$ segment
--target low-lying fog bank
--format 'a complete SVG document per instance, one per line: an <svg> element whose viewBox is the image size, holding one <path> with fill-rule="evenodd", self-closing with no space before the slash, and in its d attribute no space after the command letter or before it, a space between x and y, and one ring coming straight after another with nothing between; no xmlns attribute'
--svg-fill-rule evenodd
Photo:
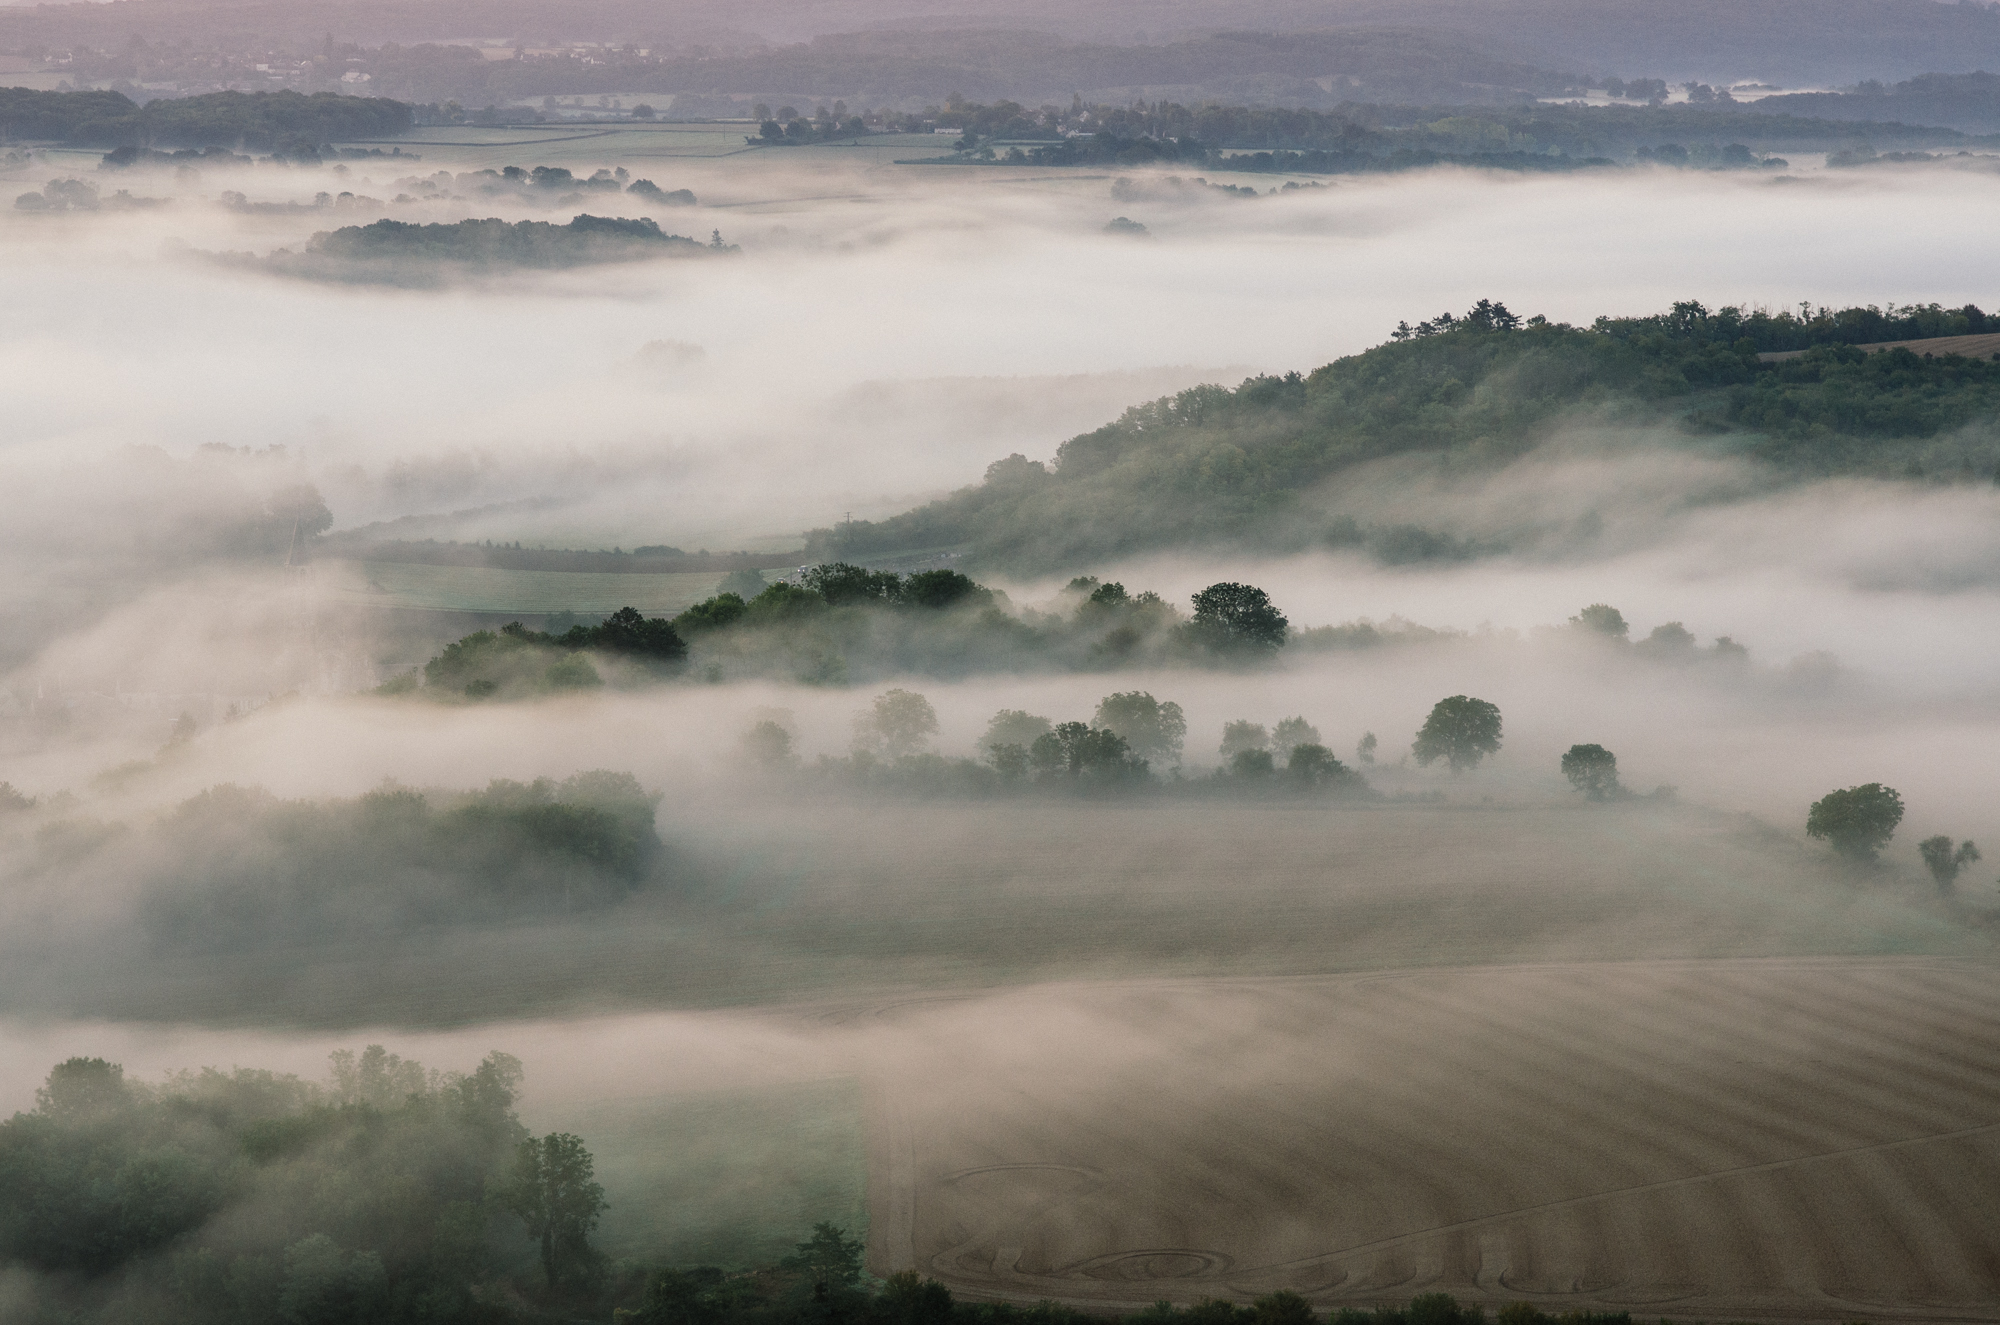
<svg viewBox="0 0 2000 1325"><path fill-rule="evenodd" d="M1968 300L1990 287L1994 262L1977 221L1993 181L1944 173L1891 180L1820 176L1783 183L1684 173L1520 180L1453 171L1338 183L1295 195L1156 208L1153 244L1100 234L1117 204L1103 179L850 165L804 149L745 161L685 158L638 167L702 199L654 218L704 241L715 228L744 249L728 262L621 264L614 270L525 276L442 293L333 289L226 271L161 251L167 239L218 252L297 247L341 216L245 213L190 199L167 211L0 215L14 318L0 354L15 424L1 464L154 445L180 456L203 444L288 447L327 495L341 524L534 500L537 506L459 521L456 536L719 546L888 511L977 475L1010 450L1045 458L1059 441L1155 391L1244 370L1301 371L1380 341L1397 323L1488 295L1562 320L1651 311L1683 297L1722 302ZM233 182L269 197L311 195L334 179L304 170ZM418 221L542 213L413 200L397 214ZM1926 217L1923 244L1882 245L1918 211ZM1099 386L1051 391L1041 380L1105 376Z"/></svg>

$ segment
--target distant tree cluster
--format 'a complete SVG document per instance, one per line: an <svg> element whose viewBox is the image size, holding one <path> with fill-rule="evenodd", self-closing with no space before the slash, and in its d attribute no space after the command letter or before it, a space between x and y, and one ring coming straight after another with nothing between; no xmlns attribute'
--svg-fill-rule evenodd
<svg viewBox="0 0 2000 1325"><path fill-rule="evenodd" d="M117 91L38 92L23 88L0 88L0 138L54 139L90 147L234 147L241 150L274 151L301 144L313 147L330 141L389 137L406 131L413 125L412 108L401 102L323 92L306 95L290 90L271 92L219 92L187 97L154 99L141 106Z"/></svg>
<svg viewBox="0 0 2000 1325"><path fill-rule="evenodd" d="M1412 754L1421 767L1443 760L1455 774L1474 768L1487 756L1497 753L1501 746L1502 718L1497 706L1487 701L1460 695L1438 701L1427 717L1412 746Z"/></svg>
<svg viewBox="0 0 2000 1325"><path fill-rule="evenodd" d="M1596 644L1629 647L1631 656L1655 663L1689 663L1702 660L1740 665L1749 659L1749 648L1728 636L1716 637L1709 648L1700 648L1696 636L1679 621L1668 622L1656 627L1642 640L1630 640L1630 625L1618 609L1607 604L1598 603L1585 606L1567 624L1579 636Z"/></svg>
<svg viewBox="0 0 2000 1325"><path fill-rule="evenodd" d="M1906 809L1899 791L1879 783L1869 783L1830 792L1810 806L1806 823L1807 836L1827 842L1837 854L1858 865L1873 865L1901 823ZM1934 835L1918 844L1918 856L1942 892L1950 895L1962 870L1982 859L1982 854L1970 839L1955 844L1948 835Z"/></svg>
<svg viewBox="0 0 2000 1325"><path fill-rule="evenodd" d="M386 219L314 235L302 253L282 249L258 261L261 267L281 274L321 279L424 283L440 272L457 269L477 271L515 267L548 269L667 256L695 256L730 251L718 234L707 244L665 232L652 219L603 217L582 214L563 224L538 221L508 222L493 218L444 223L411 223Z"/></svg>
<svg viewBox="0 0 2000 1325"><path fill-rule="evenodd" d="M1341 762L1321 740L1320 731L1301 715L1283 719L1270 728L1246 719L1226 722L1218 752L1225 762L1216 777L1252 784L1263 782L1305 789L1321 789L1350 794L1366 794L1369 789L1365 778ZM1364 747L1372 760L1372 735L1364 738Z"/></svg>
<svg viewBox="0 0 2000 1325"><path fill-rule="evenodd" d="M1014 609L961 571L941 568L902 574L835 560L806 566L794 577L745 594L728 588L684 611L672 624L690 642L695 672L706 677L777 674L824 682L848 679L852 671L956 673L1004 670L1091 670L1144 663L1253 667L1275 656L1289 637L1289 621L1261 588L1235 582L1221 582L1196 593L1186 617L1156 594L1079 576L1064 589L1056 610ZM809 549L839 542L839 531L815 531L807 537Z"/></svg>
<svg viewBox="0 0 2000 1325"><path fill-rule="evenodd" d="M790 727L778 716L761 716L743 735L741 751L749 765L768 772L807 773L823 785L915 796L981 796L1028 789L1061 794L1170 789L1187 795L1291 795L1372 796L1368 782L1320 743L1318 730L1302 717L1284 719L1271 731L1246 720L1227 724L1221 749L1224 764L1208 778L1188 778L1181 770L1188 723L1180 705L1137 690L1105 695L1089 718L1060 721L1014 708L997 712L976 744L978 758L946 758L931 749L940 724L925 697L899 688L886 691L855 715L852 754L844 759L824 756L808 770L794 750Z"/></svg>

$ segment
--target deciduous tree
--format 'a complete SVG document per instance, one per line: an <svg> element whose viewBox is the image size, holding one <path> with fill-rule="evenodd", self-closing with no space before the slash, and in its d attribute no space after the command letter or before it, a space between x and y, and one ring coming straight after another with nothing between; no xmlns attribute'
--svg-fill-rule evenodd
<svg viewBox="0 0 2000 1325"><path fill-rule="evenodd" d="M1440 759L1446 760L1454 773L1476 767L1484 757L1498 751L1501 745L1502 721L1499 709L1488 701L1458 695L1441 700L1434 706L1413 744L1412 751L1419 764L1426 766Z"/></svg>
<svg viewBox="0 0 2000 1325"><path fill-rule="evenodd" d="M1616 795L1620 790L1615 755L1598 744L1576 744L1561 757L1562 772L1574 788L1592 801L1602 801Z"/></svg>
<svg viewBox="0 0 2000 1325"><path fill-rule="evenodd" d="M1926 866L1940 887L1949 890L1964 867L1981 859L1981 854L1970 840L1960 843L1955 849L1950 836L1938 835L1919 843L1919 852Z"/></svg>
<svg viewBox="0 0 2000 1325"><path fill-rule="evenodd" d="M524 1220L529 1236L539 1241L541 1260L548 1286L552 1289L586 1269L595 1255L588 1241L607 1205L602 1186L594 1181L594 1161L579 1136L554 1132L542 1138L523 1140L517 1148L514 1170L502 1196L504 1206Z"/></svg>
<svg viewBox="0 0 2000 1325"><path fill-rule="evenodd" d="M1807 823L1807 836L1828 842L1836 852L1856 860L1873 861L1881 848L1890 840L1905 811L1899 792L1879 783L1870 783L1829 793L1810 807Z"/></svg>

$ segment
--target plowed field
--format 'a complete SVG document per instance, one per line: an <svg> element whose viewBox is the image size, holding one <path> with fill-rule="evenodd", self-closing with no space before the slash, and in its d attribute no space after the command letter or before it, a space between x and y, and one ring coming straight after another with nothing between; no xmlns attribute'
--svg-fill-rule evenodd
<svg viewBox="0 0 2000 1325"><path fill-rule="evenodd" d="M1296 1289L1323 1306L1393 1300L1436 1288L1491 1305L1525 1299L1552 1311L1597 1307L1673 1316L2000 1319L2000 983L1989 965L1935 960L1810 959L1521 967L1318 978L1047 987L975 1000L886 1008L866 1019L898 1045L961 1043L927 1055L885 1054L873 1186L873 1267L913 1267L973 1294L1131 1304Z"/></svg>

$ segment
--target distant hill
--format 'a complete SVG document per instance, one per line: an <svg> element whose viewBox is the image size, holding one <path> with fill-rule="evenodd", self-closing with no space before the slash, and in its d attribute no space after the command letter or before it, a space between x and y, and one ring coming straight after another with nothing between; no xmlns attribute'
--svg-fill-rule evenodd
<svg viewBox="0 0 2000 1325"><path fill-rule="evenodd" d="M780 92L874 104L916 96L940 102L955 92L973 100L1068 103L1074 93L1091 100L1212 98L1306 106L1329 106L1352 101L1446 104L1517 101L1574 88L1578 78L1494 54L1458 37L1391 27L1300 34L1224 32L1156 46L1081 43L1045 33L1022 31L876 32L823 36L806 43L736 57L673 61L651 72L629 90L716 94ZM494 86L532 94L535 69L502 62L493 71Z"/></svg>
<svg viewBox="0 0 2000 1325"><path fill-rule="evenodd" d="M1868 79L1903 80L1925 72L1961 73L2000 68L2000 9L1976 3L1943 4L1930 0L1096 0L811 0L690 0L667 9L650 0L333 0L313 7L272 0L124 0L117 2L0 7L0 50L123 49L132 38L200 45L259 43L315 48L324 36L373 45L501 36L526 42L611 41L689 53L697 46L743 49L865 31L1036 30L1077 42L1155 48L1238 31L1299 32L1389 28L1420 31L1478 49L1499 49L1498 60L1538 68L1716 83L1756 78L1792 86L1846 86Z"/></svg>
<svg viewBox="0 0 2000 1325"><path fill-rule="evenodd" d="M807 534L808 557L854 559L894 550L954 547L971 567L1030 574L1068 572L1126 554L1207 545L1286 553L1327 546L1364 548L1386 562L1459 559L1503 549L1467 543L1452 529L1365 523L1329 511L1345 470L1384 457L1426 455L1446 459L1462 477L1526 453L1573 411L1680 433L1687 445L1764 460L1778 477L1844 473L1991 483L2000 469L2000 435L1990 425L2000 414L2000 361L1858 349L1891 340L2000 333L2000 318L1973 307L1822 310L1810 316L1708 310L1690 302L1651 318L1600 319L1588 329L1519 318L1484 302L1465 317L1400 328L1391 342L1302 374L1251 378L1234 389L1205 385L1131 408L1118 420L1062 443L1051 466L1014 455L991 464L982 483L888 520L852 522ZM1776 363L1759 355L1802 348L1807 353ZM1519 537L1523 550L1542 534L1528 529Z"/></svg>

